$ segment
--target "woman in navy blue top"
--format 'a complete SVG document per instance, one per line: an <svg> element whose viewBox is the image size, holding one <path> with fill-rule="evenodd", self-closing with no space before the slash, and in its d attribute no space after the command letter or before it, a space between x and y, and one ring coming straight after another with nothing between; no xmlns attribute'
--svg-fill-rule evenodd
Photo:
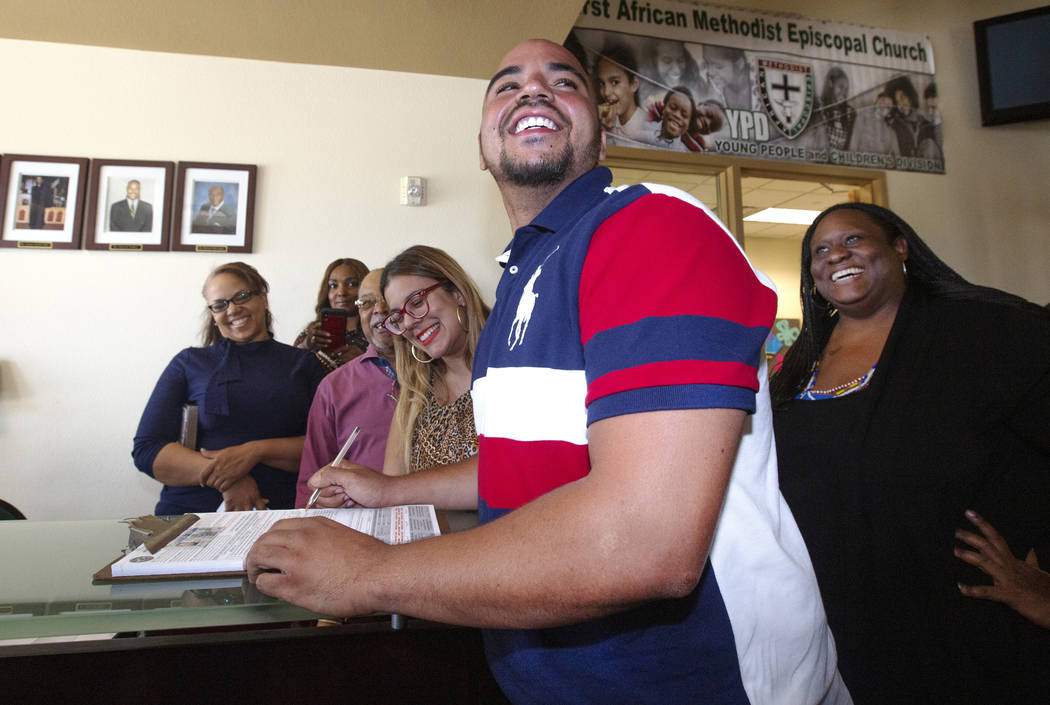
<svg viewBox="0 0 1050 705"><path fill-rule="evenodd" d="M183 349L164 370L144 410L134 439L133 458L138 469L165 484L154 512L159 515L214 511L223 500L228 510L294 507L295 484L310 404L325 370L312 353L274 341L267 298L268 284L254 268L240 261L217 267L206 280L202 291L210 313L202 335L204 347ZM193 402L198 409L197 447L189 449L179 443L183 406Z"/></svg>

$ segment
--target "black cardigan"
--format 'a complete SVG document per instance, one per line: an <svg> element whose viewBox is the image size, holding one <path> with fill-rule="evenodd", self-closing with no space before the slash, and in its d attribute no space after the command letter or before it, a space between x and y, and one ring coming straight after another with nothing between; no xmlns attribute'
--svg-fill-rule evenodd
<svg viewBox="0 0 1050 705"><path fill-rule="evenodd" d="M956 527L971 529L962 514L967 507L979 511L999 529L1018 556L1035 547L1045 568L1050 562L1050 320L1040 311L981 301L963 301L932 297L913 285L906 294L868 389L836 399L790 402L774 412L781 487L808 545L840 656L840 670L858 705L870 702L1050 702L1044 670L1050 662L1050 634L1037 629L1003 605L961 596L955 584L987 582L987 577L952 556Z"/></svg>

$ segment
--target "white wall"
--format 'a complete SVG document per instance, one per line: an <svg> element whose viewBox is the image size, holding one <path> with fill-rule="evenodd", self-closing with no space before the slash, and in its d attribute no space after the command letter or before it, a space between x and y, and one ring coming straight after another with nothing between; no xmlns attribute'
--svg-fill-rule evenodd
<svg viewBox="0 0 1050 705"><path fill-rule="evenodd" d="M255 219L255 254L242 256L269 279L277 339L288 342L309 319L324 266L335 257L354 256L375 268L410 244L427 243L447 249L473 275L491 303L499 270L492 260L511 236L493 180L478 168L476 133L485 82L468 79L0 40L0 61L8 78L0 113L0 152L85 157L252 163L259 165ZM34 519L125 517L152 511L160 485L133 468L130 445L142 408L161 370L179 349L197 343L203 303L199 293L204 276L216 264L240 257L181 253L113 253L102 251L23 251L0 249L0 495ZM399 177L417 174L428 178L428 205L417 209L398 205Z"/></svg>

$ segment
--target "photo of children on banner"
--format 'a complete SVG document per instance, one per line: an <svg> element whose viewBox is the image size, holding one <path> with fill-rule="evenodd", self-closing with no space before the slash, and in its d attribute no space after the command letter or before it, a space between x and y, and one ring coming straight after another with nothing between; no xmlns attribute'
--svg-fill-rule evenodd
<svg viewBox="0 0 1050 705"><path fill-rule="evenodd" d="M641 83L634 52L623 44L611 44L603 49L596 59L594 71L598 85L599 105L599 116L609 144L618 144L614 139L622 137L635 142L647 141L652 132L647 111L641 108L638 94Z"/></svg>
<svg viewBox="0 0 1050 705"><path fill-rule="evenodd" d="M725 123L724 111L712 101L697 104L689 87L681 83L675 84L657 99L649 101L645 107L640 104L639 93L642 82L650 83L638 72L634 52L623 43L611 43L593 57L594 74L598 86L599 116L609 144L642 147L658 147L674 151L698 152L707 148L703 135L718 131ZM694 66L681 57L688 57L683 48L678 54L666 49L674 42L663 42L664 53L651 49L650 62L663 67L661 78L668 79L690 74L698 80L699 74L691 70Z"/></svg>
<svg viewBox="0 0 1050 705"><path fill-rule="evenodd" d="M650 144L672 151L697 152L706 150L707 145L703 135L718 131L724 123L724 113L719 105L710 100L697 105L687 87L679 85L667 92L663 100L654 104L649 110L650 118L656 126L649 140Z"/></svg>
<svg viewBox="0 0 1050 705"><path fill-rule="evenodd" d="M683 41L676 38L634 35L588 27L575 27L564 44L595 79L600 120L609 145L686 152L710 151L725 154L760 154L755 148L762 145L764 158L943 172L943 141L936 84L929 78L879 64L849 64L819 59L802 59L767 49ZM848 153L866 154L858 161Z"/></svg>
<svg viewBox="0 0 1050 705"><path fill-rule="evenodd" d="M816 115L824 131L828 149L845 150L849 147L856 118L856 110L849 104L850 90L850 81L845 71L840 66L832 66L826 75L819 99Z"/></svg>
<svg viewBox="0 0 1050 705"><path fill-rule="evenodd" d="M859 106L850 144L850 150L863 153L899 156L900 152L896 135L889 123L894 107L893 97L880 86L873 102L868 106Z"/></svg>
<svg viewBox="0 0 1050 705"><path fill-rule="evenodd" d="M663 39L646 38L642 40L642 51L643 61L640 73L644 79L641 86L641 105L648 107L657 102L663 101L667 91L676 86L686 86L693 95L705 95L711 92L708 83L702 78L700 67L683 42Z"/></svg>
<svg viewBox="0 0 1050 705"><path fill-rule="evenodd" d="M700 46L703 59L703 80L711 89L706 97L729 109L748 110L761 110L761 101L755 89L756 83L752 74L752 67L744 50L737 48L706 44Z"/></svg>
<svg viewBox="0 0 1050 705"><path fill-rule="evenodd" d="M937 105L937 88L934 82L927 84L922 91L923 96L921 110L919 106L919 93L911 79L906 76L898 76L883 84L878 85L866 94L875 96L869 106L860 106L854 111L856 116L849 143L849 150L863 153L935 159L943 159L943 134L940 115Z"/></svg>
<svg viewBox="0 0 1050 705"><path fill-rule="evenodd" d="M886 92L894 98L894 107L889 120L890 126L896 135L900 154L906 157L921 157L931 159L943 159L942 151L936 140L936 132L934 124L924 115L921 109L918 93L910 77L902 74L886 84Z"/></svg>

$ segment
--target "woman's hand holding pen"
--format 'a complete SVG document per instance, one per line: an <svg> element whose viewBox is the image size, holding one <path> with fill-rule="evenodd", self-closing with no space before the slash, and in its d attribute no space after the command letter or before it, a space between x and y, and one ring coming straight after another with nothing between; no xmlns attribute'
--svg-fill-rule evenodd
<svg viewBox="0 0 1050 705"><path fill-rule="evenodd" d="M254 446L252 441L218 450L200 449L201 455L211 461L201 473L199 482L201 486L213 487L221 492L225 492L250 472L260 459L254 451Z"/></svg>
<svg viewBox="0 0 1050 705"><path fill-rule="evenodd" d="M360 506L371 507L388 506L384 499L384 491L391 478L383 475L368 467L346 461L342 461L336 466L326 466L318 470L308 481L308 486L314 489L320 489L320 493L315 504L327 508Z"/></svg>

